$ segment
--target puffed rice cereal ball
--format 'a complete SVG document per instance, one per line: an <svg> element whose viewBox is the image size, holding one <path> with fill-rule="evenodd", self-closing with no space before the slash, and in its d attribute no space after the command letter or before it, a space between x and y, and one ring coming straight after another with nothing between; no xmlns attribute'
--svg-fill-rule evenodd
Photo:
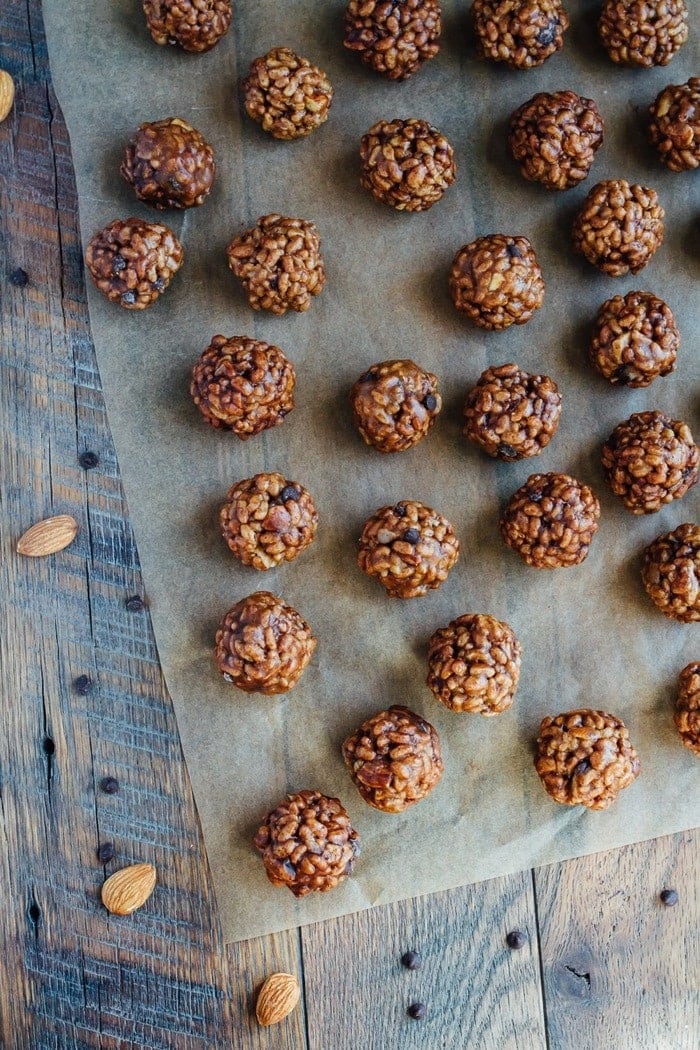
<svg viewBox="0 0 700 1050"><path fill-rule="evenodd" d="M274 137L281 140L293 140L308 135L327 120L333 96L333 89L325 72L288 48L280 46L253 60L248 75L242 83L245 110L249 116Z"/></svg>
<svg viewBox="0 0 700 1050"><path fill-rule="evenodd" d="M442 406L437 377L409 360L391 360L374 364L358 378L350 393L353 421L365 443L384 453L402 452L412 448L425 437L432 426Z"/></svg>
<svg viewBox="0 0 700 1050"><path fill-rule="evenodd" d="M490 330L502 330L513 324L525 324L544 303L545 283L533 248L527 237L493 234L480 237L460 249L454 259L449 276L449 290L456 309L465 314L476 326Z"/></svg>
<svg viewBox="0 0 700 1050"><path fill-rule="evenodd" d="M508 461L539 455L552 439L558 428L562 401L557 385L549 376L529 374L511 362L503 365L487 368L481 375L476 385L468 392L463 409L465 436L493 457Z"/></svg>
<svg viewBox="0 0 700 1050"><path fill-rule="evenodd" d="M223 537L232 553L244 564L259 570L267 570L285 561L292 561L312 543L317 530L318 516L311 494L299 482L287 480L280 472L266 472L238 482L229 490L219 515L219 522Z"/></svg>
<svg viewBox="0 0 700 1050"><path fill-rule="evenodd" d="M677 172L696 169L700 164L700 77L692 77L684 84L667 86L659 94L649 109L651 116L648 130L650 142L656 149L662 162L671 170Z"/></svg>
<svg viewBox="0 0 700 1050"><path fill-rule="evenodd" d="M601 457L605 477L615 495L620 496L628 510L635 514L647 514L657 512L664 505L682 497L697 482L700 452L686 423L671 418L659 411L654 410L634 414L617 426L603 445Z"/></svg>
<svg viewBox="0 0 700 1050"><path fill-rule="evenodd" d="M183 209L201 205L211 191L215 174L214 154L212 148L199 131L178 116L158 121L142 123L127 145L120 173L133 189L138 199L158 209L174 208Z"/></svg>
<svg viewBox="0 0 700 1050"><path fill-rule="evenodd" d="M685 0L604 0L598 24L598 32L603 45L612 61L622 65L647 68L667 65L688 38L688 11Z"/></svg>
<svg viewBox="0 0 700 1050"><path fill-rule="evenodd" d="M161 45L177 45L187 52L203 53L212 49L229 29L232 18L232 7L231 0L143 0L143 7L149 32L155 43Z"/></svg>
<svg viewBox="0 0 700 1050"><path fill-rule="evenodd" d="M357 52L362 62L376 72L392 80L405 80L419 70L423 63L438 54L441 29L441 5L439 0L350 0L345 10L344 31L344 46L348 49Z"/></svg>
<svg viewBox="0 0 700 1050"><path fill-rule="evenodd" d="M255 226L232 240L227 249L229 268L242 283L250 305L255 310L267 310L280 316L290 309L300 313L308 309L314 296L320 294L325 284L325 272L320 250L320 240L314 224L302 219L290 218L276 214L270 214L260 218Z"/></svg>
<svg viewBox="0 0 700 1050"><path fill-rule="evenodd" d="M693 523L684 523L672 531L657 537L643 552L642 580L649 597L663 614L682 623L700 622L700 526Z"/></svg>
<svg viewBox="0 0 700 1050"><path fill-rule="evenodd" d="M163 224L150 222L133 217L126 220L115 220L93 236L86 248L85 257L86 266L97 288L108 299L127 309L140 310L149 307L158 299L182 264L184 254L182 246L172 231Z"/></svg>
<svg viewBox="0 0 700 1050"><path fill-rule="evenodd" d="M569 18L560 0L474 0L471 9L471 16L477 39L477 52L480 57L496 62L502 62L512 69L527 69L538 66L563 47L563 33L569 28Z"/></svg>
<svg viewBox="0 0 700 1050"><path fill-rule="evenodd" d="M453 148L443 134L424 120L412 118L404 120L379 121L362 137L360 146L361 184L377 201L401 211L424 211L440 200L449 186L454 182L456 171Z"/></svg>
<svg viewBox="0 0 700 1050"><path fill-rule="evenodd" d="M632 388L648 386L655 378L667 375L674 371L680 336L672 311L663 300L649 292L631 291L624 296L617 295L603 303L598 312L589 349L590 362L611 384L628 386Z"/></svg>
<svg viewBox="0 0 700 1050"><path fill-rule="evenodd" d="M566 190L576 185L588 176L597 151L603 143L604 121L596 103L568 89L551 93L540 92L519 107L510 118L508 140L509 148L525 179L538 182L551 190Z"/></svg>
<svg viewBox="0 0 700 1050"><path fill-rule="evenodd" d="M680 673L678 681L678 689L675 706L674 722L684 745L700 757L700 662L694 661L685 666Z"/></svg>
<svg viewBox="0 0 700 1050"><path fill-rule="evenodd" d="M522 647L512 628L506 623L486 614L464 614L433 633L428 644L428 685L437 700L455 712L468 712L491 716L499 714L512 706L520 677Z"/></svg>
<svg viewBox="0 0 700 1050"><path fill-rule="evenodd" d="M425 595L431 589L438 588L445 580L459 557L459 543L452 526L442 515L418 501L403 500L393 506L382 507L366 521L359 542L358 565L368 576L377 578L390 597L411 598Z"/></svg>
<svg viewBox="0 0 700 1050"><path fill-rule="evenodd" d="M620 277L629 273L636 274L647 265L664 240L664 210L659 201L656 191L639 185L631 185L624 179L604 180L594 186L585 199L575 219L573 229L574 249L583 254L590 263L611 277Z"/></svg>
<svg viewBox="0 0 700 1050"><path fill-rule="evenodd" d="M501 517L500 529L503 541L531 567L551 569L574 566L584 562L599 524L600 506L598 499L589 487L565 473L532 474L510 499Z"/></svg>

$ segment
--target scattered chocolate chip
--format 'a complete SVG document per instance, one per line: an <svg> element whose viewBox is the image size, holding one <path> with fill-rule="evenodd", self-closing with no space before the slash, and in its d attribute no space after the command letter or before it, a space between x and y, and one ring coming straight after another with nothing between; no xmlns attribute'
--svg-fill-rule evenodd
<svg viewBox="0 0 700 1050"><path fill-rule="evenodd" d="M93 685L91 678L88 675L82 674L75 679L73 684L75 690L79 695L86 696L91 692Z"/></svg>
<svg viewBox="0 0 700 1050"><path fill-rule="evenodd" d="M550 23L537 34L537 42L544 47L548 46L555 40L558 24L556 21L550 21Z"/></svg>
<svg viewBox="0 0 700 1050"><path fill-rule="evenodd" d="M155 281L152 282L152 288L159 292L163 292L166 286L165 282L162 277L158 277Z"/></svg>
<svg viewBox="0 0 700 1050"><path fill-rule="evenodd" d="M413 545L417 544L420 540L420 533L418 529L414 528L408 528L403 534L403 540Z"/></svg>
<svg viewBox="0 0 700 1050"><path fill-rule="evenodd" d="M11 284L16 287L24 287L28 284L29 278L27 273L23 269L18 267L11 271L8 278Z"/></svg>
<svg viewBox="0 0 700 1050"><path fill-rule="evenodd" d="M527 944L528 940L527 935L523 932L519 930L515 930L508 933L506 937L506 945L512 950L518 950L523 948Z"/></svg>
<svg viewBox="0 0 700 1050"><path fill-rule="evenodd" d="M581 775L585 773L591 769L591 765L590 761L586 758L584 758L574 767L572 776Z"/></svg>
<svg viewBox="0 0 700 1050"><path fill-rule="evenodd" d="M117 779L111 776L106 776L100 782L100 788L104 793L111 794L116 794L119 790L119 783Z"/></svg>
<svg viewBox="0 0 700 1050"><path fill-rule="evenodd" d="M126 259L120 254L115 254L112 263L112 271L113 275L117 275L125 269L127 265Z"/></svg>
<svg viewBox="0 0 700 1050"><path fill-rule="evenodd" d="M143 599L138 595L132 595L126 599L125 605L127 610L131 612L135 612L142 611L145 606Z"/></svg>
<svg viewBox="0 0 700 1050"><path fill-rule="evenodd" d="M504 459L514 459L518 457L518 452L513 446L507 443L500 443L498 447L498 456Z"/></svg>
<svg viewBox="0 0 700 1050"><path fill-rule="evenodd" d="M113 842L105 842L100 845L96 851L98 860L102 863L107 863L114 859L116 851Z"/></svg>
<svg viewBox="0 0 700 1050"><path fill-rule="evenodd" d="M663 889L659 896L660 901L667 907L671 907L676 906L679 902L679 896L676 890L672 889Z"/></svg>
<svg viewBox="0 0 700 1050"><path fill-rule="evenodd" d="M136 293L132 290L128 290L123 293L121 297L122 303L129 305L133 305L136 301Z"/></svg>
<svg viewBox="0 0 700 1050"><path fill-rule="evenodd" d="M358 382L372 382L376 380L377 376L376 372L372 370L369 370L360 376Z"/></svg>
<svg viewBox="0 0 700 1050"><path fill-rule="evenodd" d="M404 517L406 513L406 508L404 504L399 503L394 506L393 511L394 514L399 517Z"/></svg>
<svg viewBox="0 0 700 1050"><path fill-rule="evenodd" d="M410 1017L415 1020L421 1020L425 1018L427 1013L426 1005L420 1002L416 1002L409 1005L407 1012Z"/></svg>
<svg viewBox="0 0 700 1050"><path fill-rule="evenodd" d="M300 497L301 494L299 489L291 485L288 485L283 488L280 494L280 498L283 502L292 501L297 501Z"/></svg>
<svg viewBox="0 0 700 1050"><path fill-rule="evenodd" d="M417 970L421 968L422 964L422 959L419 953L413 950L410 950L403 954L401 958L401 962L404 967L410 970Z"/></svg>
<svg viewBox="0 0 700 1050"><path fill-rule="evenodd" d="M86 470L96 467L100 462L98 454L90 450L82 452L78 458L79 465Z"/></svg>
<svg viewBox="0 0 700 1050"><path fill-rule="evenodd" d="M513 258L521 258L522 254L521 251L516 244L512 243L508 243L507 248L508 255Z"/></svg>
<svg viewBox="0 0 700 1050"><path fill-rule="evenodd" d="M425 408L429 411L434 411L437 405L437 400L434 395L428 394L425 398L423 403Z"/></svg>

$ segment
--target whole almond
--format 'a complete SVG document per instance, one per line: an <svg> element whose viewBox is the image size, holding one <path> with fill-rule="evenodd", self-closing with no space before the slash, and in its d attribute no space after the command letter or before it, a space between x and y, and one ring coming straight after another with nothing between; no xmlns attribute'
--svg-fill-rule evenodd
<svg viewBox="0 0 700 1050"><path fill-rule="evenodd" d="M101 894L102 901L107 910L114 914L123 915L131 914L143 905L153 892L156 884L156 868L150 863L141 863L124 868L112 874L105 882L102 887Z"/></svg>
<svg viewBox="0 0 700 1050"><path fill-rule="evenodd" d="M67 547L74 539L78 530L78 525L75 519L69 515L58 515L38 522L29 528L18 540L16 549L19 554L32 557L40 557L56 553Z"/></svg>
<svg viewBox="0 0 700 1050"><path fill-rule="evenodd" d="M15 90L14 83L10 74L3 70L0 70L0 122L4 121L9 114L13 106Z"/></svg>
<svg viewBox="0 0 700 1050"><path fill-rule="evenodd" d="M300 998L300 987L297 978L293 975L282 972L278 972L271 975L266 979L259 993L256 1005L256 1015L259 1023L264 1026L276 1024L285 1018L296 1006Z"/></svg>

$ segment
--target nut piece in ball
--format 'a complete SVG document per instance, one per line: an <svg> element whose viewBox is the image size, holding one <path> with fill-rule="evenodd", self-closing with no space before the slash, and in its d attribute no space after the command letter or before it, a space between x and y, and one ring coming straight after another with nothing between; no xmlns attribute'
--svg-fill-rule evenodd
<svg viewBox="0 0 700 1050"><path fill-rule="evenodd" d="M679 675L674 717L675 724L684 745L700 757L700 662L694 661L685 666Z"/></svg>
<svg viewBox="0 0 700 1050"><path fill-rule="evenodd" d="M410 360L392 360L375 364L360 376L350 391L353 420L365 443L384 453L405 451L413 447L425 437L432 426L442 406L437 377L426 371Z"/></svg>
<svg viewBox="0 0 700 1050"><path fill-rule="evenodd" d="M364 800L371 806L384 812L397 813L426 797L439 781L444 771L438 734L431 724L404 706L395 705L366 720L342 745L342 756L354 783Z"/></svg>
<svg viewBox="0 0 700 1050"><path fill-rule="evenodd" d="M244 564L259 570L266 570L286 561L293 560L312 543L316 533L318 517L311 494L298 482L287 480L281 473L258 473L254 477L237 482L229 491L219 514L219 521L223 537L232 553Z"/></svg>
<svg viewBox="0 0 700 1050"><path fill-rule="evenodd" d="M254 839L254 845L261 855L268 878L273 885L288 888L297 897L302 897L314 891L324 892L333 889L352 873L355 861L360 852L359 836L352 826L346 810L337 798L330 798L314 790L305 790L291 794L274 809L267 813Z"/></svg>
<svg viewBox="0 0 700 1050"><path fill-rule="evenodd" d="M309 626L295 609L269 591L259 591L251 594L234 605L223 618L216 634L215 649L215 661L219 671L227 681L244 691L275 695L289 691L297 682L311 658L316 646L316 641Z"/></svg>
<svg viewBox="0 0 700 1050"><path fill-rule="evenodd" d="M590 263L609 276L616 277L637 273L646 266L664 240L664 209L660 204L655 190L638 185L631 185L624 179L604 180L595 185L585 199L574 221L573 232L574 249L583 254Z"/></svg>
<svg viewBox="0 0 700 1050"><path fill-rule="evenodd" d="M664 505L682 497L697 481L700 452L686 423L670 418L660 411L653 410L634 414L615 428L603 446L601 457L605 477L615 495L620 496L627 509L636 514L656 513Z"/></svg>
<svg viewBox="0 0 700 1050"><path fill-rule="evenodd" d="M181 209L202 205L212 188L215 172L215 164L213 150L201 133L178 116L158 121L142 123L127 145L120 172L132 188L138 199L158 209L174 208Z"/></svg>
<svg viewBox="0 0 700 1050"><path fill-rule="evenodd" d="M604 0L598 24L598 31L601 41L611 60L618 64L635 67L666 66L688 38L688 12L685 0Z"/></svg>
<svg viewBox="0 0 700 1050"><path fill-rule="evenodd" d="M471 9L471 16L476 36L476 47L478 56L496 62L502 62L512 69L527 69L538 66L563 47L563 33L569 28L569 18L560 0L474 0Z"/></svg>
<svg viewBox="0 0 700 1050"><path fill-rule="evenodd" d="M543 718L536 744L535 768L547 793L557 802L567 805L581 805L594 810L601 810L610 806L622 790L630 786L640 773L640 763L624 723L615 716L599 710L583 709Z"/></svg>
<svg viewBox="0 0 700 1050"><path fill-rule="evenodd" d="M212 49L228 30L232 19L232 7L231 0L143 0L143 7L149 32L155 43L161 45L177 45L187 52L202 53Z"/></svg>
<svg viewBox="0 0 700 1050"><path fill-rule="evenodd" d="M677 172L696 169L700 164L700 77L691 77L685 84L668 86L661 91L649 109L651 116L648 130L650 142L656 149L662 162L671 170Z"/></svg>
<svg viewBox="0 0 700 1050"><path fill-rule="evenodd" d="M420 69L423 62L437 56L441 29L441 6L439 0L350 0L345 10L343 46L358 53L362 62L376 72L392 80L404 80Z"/></svg>
<svg viewBox="0 0 700 1050"><path fill-rule="evenodd" d="M245 337L227 338L217 334L193 367L190 391L195 403L206 420L212 427L230 430L243 440L281 423L294 406L295 369L279 347Z"/></svg>
<svg viewBox="0 0 700 1050"><path fill-rule="evenodd" d="M85 257L86 265L95 285L110 301L115 302L127 309L139 310L149 307L158 299L182 264L184 254L182 246L172 231L164 225L132 217L126 220L115 220L93 236L86 248Z"/></svg>
<svg viewBox="0 0 700 1050"><path fill-rule="evenodd" d="M320 240L314 224L302 219L270 214L260 218L255 226L232 240L227 249L229 268L240 280L246 292L250 306L255 310L267 310L279 316L289 309L300 312L307 310L311 304L311 299L322 291L325 283L324 265L320 252Z"/></svg>
<svg viewBox="0 0 700 1050"><path fill-rule="evenodd" d="M491 716L499 714L512 706L520 675L522 648L511 626L487 614L465 614L453 620L446 626L435 631L428 644L428 685L437 700L455 712L467 712Z"/></svg>
<svg viewBox="0 0 700 1050"><path fill-rule="evenodd" d="M648 386L655 378L667 375L673 371L680 342L680 335L672 312L663 300L648 292L630 291L624 296L618 295L604 302L597 315L589 350L590 360L594 367L613 385L621 384L634 388Z"/></svg>
<svg viewBox="0 0 700 1050"><path fill-rule="evenodd" d="M683 623L700 622L700 526L694 523L684 523L672 531L656 538L643 552L642 581L649 596L660 611L669 617Z"/></svg>
<svg viewBox="0 0 700 1050"><path fill-rule="evenodd" d="M509 148L525 179L538 182L551 190L566 190L576 185L588 176L597 151L603 143L604 122L596 103L568 89L551 93L538 93L518 108L510 118L508 140Z"/></svg>
<svg viewBox="0 0 700 1050"><path fill-rule="evenodd" d="M548 445L558 428L562 401L557 385L549 376L530 374L519 369L517 365L511 363L488 368L482 373L476 385L468 392L463 409L465 437L477 444L492 457L507 461L536 456Z"/></svg>
<svg viewBox="0 0 700 1050"><path fill-rule="evenodd" d="M513 324L525 324L543 304L545 291L544 280L532 245L526 237L494 234L480 237L460 249L453 260L449 278L449 289L455 307L479 327L491 330L502 330Z"/></svg>
<svg viewBox="0 0 700 1050"><path fill-rule="evenodd" d="M449 186L454 182L456 171L453 149L445 136L424 120L412 118L379 121L362 137L360 145L361 185L379 202L399 210L424 211L440 200Z"/></svg>
<svg viewBox="0 0 700 1050"><path fill-rule="evenodd" d="M438 588L445 580L459 557L459 543L452 525L440 514L418 501L403 500L393 506L382 507L366 521L359 542L358 567L369 576L377 578L390 597L411 598L425 595L431 589Z"/></svg>
<svg viewBox="0 0 700 1050"><path fill-rule="evenodd" d="M251 62L249 75L243 80L242 87L245 110L250 117L275 138L283 140L291 140L306 136L326 121L333 96L333 90L326 73L289 48L278 47Z"/></svg>
<svg viewBox="0 0 700 1050"><path fill-rule="evenodd" d="M532 567L549 569L571 567L584 561L599 524L600 506L598 499L589 487L569 475L557 473L532 474L510 499L501 517L500 530L504 542Z"/></svg>

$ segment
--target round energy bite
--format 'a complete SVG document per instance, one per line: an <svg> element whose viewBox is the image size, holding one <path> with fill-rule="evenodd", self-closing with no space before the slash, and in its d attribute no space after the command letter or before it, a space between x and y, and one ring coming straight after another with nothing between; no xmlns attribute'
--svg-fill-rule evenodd
<svg viewBox="0 0 700 1050"><path fill-rule="evenodd" d="M212 427L230 430L243 440L279 424L294 407L295 369L279 347L245 337L227 338L217 334L193 367L190 391L195 403L206 420Z"/></svg>
<svg viewBox="0 0 700 1050"><path fill-rule="evenodd" d="M394 705L387 710L378 713L365 721L342 745L342 756L354 783L364 800L371 806L385 812L398 813L424 798L436 786L444 771L438 734L431 724L404 706Z"/></svg>
<svg viewBox="0 0 700 1050"><path fill-rule="evenodd" d="M613 492L621 497L627 509L636 514L656 513L665 504L682 497L698 479L700 452L686 423L670 418L660 411L653 410L634 414L615 428L603 446L601 456L604 475Z"/></svg>
<svg viewBox="0 0 700 1050"><path fill-rule="evenodd" d="M604 122L596 103L568 89L551 93L539 92L512 113L509 124L508 145L524 179L538 182L552 190L566 190L576 185L588 176L596 152L603 143Z"/></svg>
<svg viewBox="0 0 700 1050"><path fill-rule="evenodd" d="M535 768L547 793L557 802L567 805L581 805L594 810L601 810L610 806L622 790L630 786L640 773L640 763L624 723L617 717L599 710L581 709L542 719L536 745Z"/></svg>
<svg viewBox="0 0 700 1050"><path fill-rule="evenodd" d="M311 658L317 643L308 624L295 609L269 591L258 591L249 595L234 605L223 618L216 634L215 651L215 662L224 679L244 691L275 695L289 691L298 681Z"/></svg>
<svg viewBox="0 0 700 1050"><path fill-rule="evenodd" d="M680 673L678 681L678 689L675 706L674 722L684 745L700 757L700 662L694 661L685 666Z"/></svg>
<svg viewBox="0 0 700 1050"><path fill-rule="evenodd" d="M287 480L281 473L257 473L254 477L237 482L229 491L219 514L219 521L223 537L232 553L244 564L259 570L266 570L285 561L293 560L312 543L316 533L318 517L313 500L309 492L297 482Z"/></svg>
<svg viewBox="0 0 700 1050"><path fill-rule="evenodd" d="M664 208L660 205L656 191L636 184L630 185L625 179L603 180L594 186L585 199L574 220L573 241L575 250L583 254L590 263L609 276L616 277L637 273L646 266L664 240Z"/></svg>
<svg viewBox="0 0 700 1050"><path fill-rule="evenodd" d="M651 116L648 130L650 142L656 149L662 162L671 170L677 172L696 169L700 164L700 77L692 77L684 84L667 86L659 94L649 109Z"/></svg>
<svg viewBox="0 0 700 1050"><path fill-rule="evenodd" d="M474 0L471 9L471 16L477 40L477 52L480 57L496 62L502 62L512 69L527 69L538 66L563 47L563 33L569 28L569 18L560 0Z"/></svg>
<svg viewBox="0 0 700 1050"><path fill-rule="evenodd" d="M433 633L428 644L428 674L427 683L437 700L453 711L475 713L491 717L511 708L519 681L522 649L520 643L511 627L506 623L486 614L464 614Z"/></svg>
<svg viewBox="0 0 700 1050"><path fill-rule="evenodd" d="M133 217L126 220L116 220L94 234L85 251L86 266L97 288L110 300L127 309L139 310L147 308L158 299L182 264L184 254L182 246L172 231L163 224L150 222Z"/></svg>
<svg viewBox="0 0 700 1050"><path fill-rule="evenodd" d="M412 118L404 120L379 121L362 137L360 145L361 184L378 202L389 205L397 210L424 211L440 200L449 186L454 182L456 171L453 149L445 136L424 120Z"/></svg>
<svg viewBox="0 0 700 1050"><path fill-rule="evenodd" d="M377 578L390 597L411 598L425 595L431 589L436 589L445 581L459 554L459 543L452 526L442 515L418 501L403 500L393 506L382 507L365 522L359 542L358 567L369 576Z"/></svg>
<svg viewBox="0 0 700 1050"><path fill-rule="evenodd" d="M213 150L201 133L178 116L158 121L142 123L127 145L120 172L132 188L138 199L158 209L174 208L183 209L201 205L212 188L215 172L215 164Z"/></svg>
<svg viewBox="0 0 700 1050"><path fill-rule="evenodd" d="M544 303L545 285L535 252L529 240L525 237L494 234L480 237L460 249L454 259L449 276L449 289L455 307L479 327L491 330L502 330L513 324L525 324Z"/></svg>
<svg viewBox="0 0 700 1050"><path fill-rule="evenodd" d="M426 371L410 360L392 360L375 364L360 376L350 391L353 420L365 443L384 453L407 451L424 438L432 426L442 406L437 377Z"/></svg>
<svg viewBox="0 0 700 1050"><path fill-rule="evenodd" d="M660 611L670 618L686 623L700 622L700 526L693 523L684 523L671 532L658 536L643 552L642 581L649 596Z"/></svg>
<svg viewBox="0 0 700 1050"><path fill-rule="evenodd" d="M467 394L463 411L465 436L477 444L492 457L508 461L537 456L548 444L558 429L562 400L557 385L550 377L543 375L532 375L519 369L515 364L510 363L485 369L477 383Z"/></svg>
<svg viewBox="0 0 700 1050"><path fill-rule="evenodd" d="M680 337L673 313L663 300L649 292L631 291L624 296L617 295L603 303L598 312L589 349L590 362L612 385L624 385L634 388L648 386L655 378L667 375L674 370Z"/></svg>
<svg viewBox="0 0 700 1050"><path fill-rule="evenodd" d="M419 70L423 62L437 56L441 31L441 5L439 0L350 0L345 9L344 24L344 46L348 49L357 52L362 62L376 72L392 80L404 80Z"/></svg>
<svg viewBox="0 0 700 1050"><path fill-rule="evenodd" d="M280 46L253 60L248 76L243 80L242 86L245 108L248 115L276 139L291 140L306 136L326 121L333 96L333 89L325 72L288 48Z"/></svg>
<svg viewBox="0 0 700 1050"><path fill-rule="evenodd" d="M199 53L209 51L229 29L232 17L232 7L231 0L142 0L148 29L154 42L160 45L178 45L185 51Z"/></svg>
<svg viewBox="0 0 700 1050"><path fill-rule="evenodd" d="M500 528L503 541L531 567L552 569L578 565L586 558L593 537L599 527L600 503L590 488L569 475L557 473L532 474L510 499L501 517Z"/></svg>
<svg viewBox="0 0 700 1050"><path fill-rule="evenodd" d="M338 799L326 796L315 790L305 790L288 796L276 808L267 813L254 839L254 845L262 857L268 879L274 886L287 887L297 897L302 897L314 891L324 892L334 888L352 873L355 861L360 852L360 842L358 834L352 826L347 812Z"/></svg>
<svg viewBox="0 0 700 1050"><path fill-rule="evenodd" d="M320 242L315 225L305 220L270 214L258 219L256 226L233 239L227 248L228 264L235 276L239 278L246 292L250 306L255 310L266 310L281 316L289 309L302 313L310 307L312 298L321 292L325 283L325 272L320 250Z"/></svg>
<svg viewBox="0 0 700 1050"><path fill-rule="evenodd" d="M604 0L598 24L598 32L602 43L612 61L618 64L647 68L667 65L688 37L688 12L685 0Z"/></svg>

